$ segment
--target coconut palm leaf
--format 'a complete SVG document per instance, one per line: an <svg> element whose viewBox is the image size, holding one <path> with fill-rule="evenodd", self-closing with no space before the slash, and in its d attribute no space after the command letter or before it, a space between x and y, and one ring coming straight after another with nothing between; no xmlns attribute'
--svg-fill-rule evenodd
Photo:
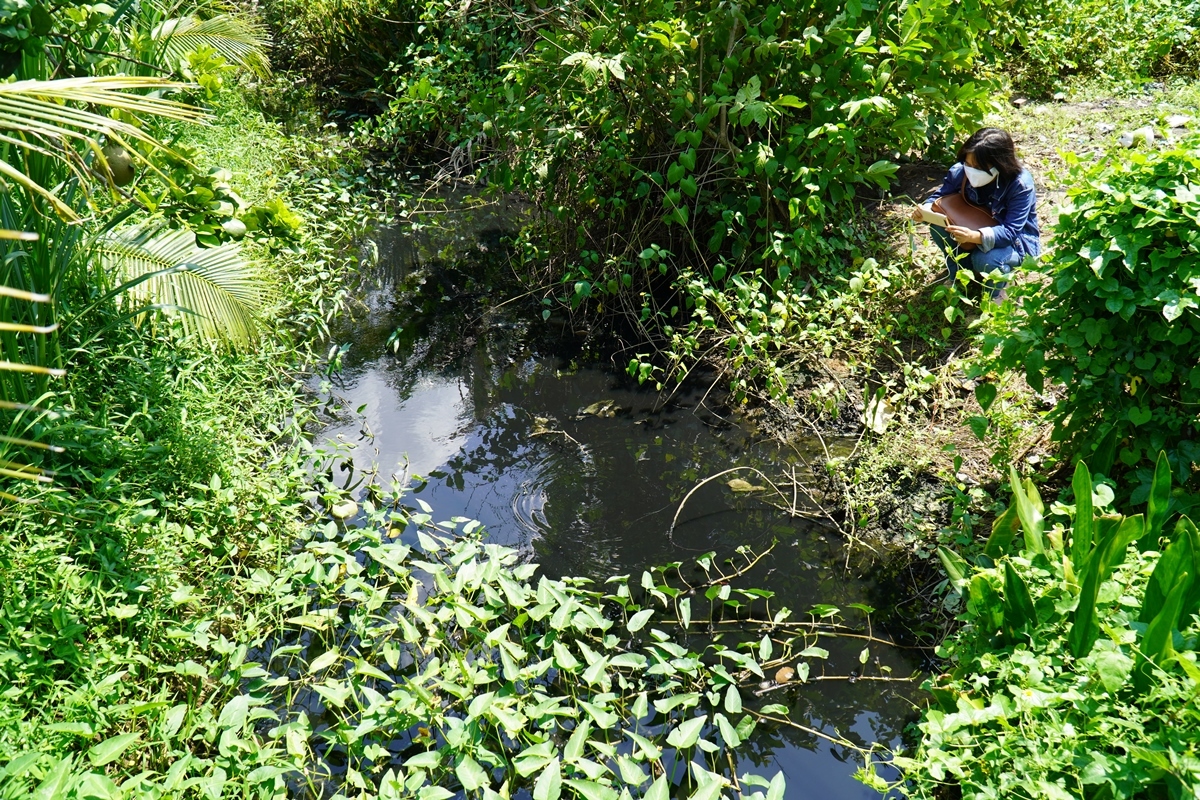
<svg viewBox="0 0 1200 800"><path fill-rule="evenodd" d="M0 85L0 144L7 144L31 154L62 160L80 179L86 179L89 173L86 163L77 146L87 147L102 159L96 139L102 135L125 146L132 156L144 161L132 143L139 142L153 148L166 148L137 124L116 119L89 109L95 107L119 110L137 119L142 116L197 122L205 121L206 116L200 109L160 97L137 94L139 90L167 91L183 87L180 83L152 78L111 76L63 79L48 81L21 81ZM50 203L59 215L66 219L78 219L75 211L52 190L30 177L25 170L0 158L0 175Z"/></svg>
<svg viewBox="0 0 1200 800"><path fill-rule="evenodd" d="M241 15L223 14L206 19L184 16L166 20L152 30L151 37L160 47L158 59L172 70L177 70L181 61L190 53L205 47L213 49L229 63L246 69L263 78L270 74L269 60L266 54L267 38L263 28Z"/></svg>
<svg viewBox="0 0 1200 800"><path fill-rule="evenodd" d="M10 421L8 434L0 434L0 477L46 483L51 482L51 473L38 467L10 460L9 455L15 449L32 449L62 453L62 448L20 436L28 426L23 420L43 416L46 412L35 404L17 403L13 398L18 395L8 378L11 373L39 372L56 377L63 375L63 370L4 360L0 360L0 410L17 413ZM27 303L48 303L52 300L48 295L30 292L0 285L0 310L8 312L7 304L12 302ZM45 335L54 331L57 326L33 326L4 322L0 326L0 333ZM35 241L37 236L27 232L0 230L0 240ZM0 499L15 501L21 499L7 492L0 491Z"/></svg>
<svg viewBox="0 0 1200 800"><path fill-rule="evenodd" d="M197 247L194 233L184 230L160 230L146 225L109 233L95 244L103 268L123 283L117 288L143 304L181 312L179 318L185 332L210 341L226 341L236 346L246 346L256 338L259 314L264 304L265 292L234 242L210 249Z"/></svg>

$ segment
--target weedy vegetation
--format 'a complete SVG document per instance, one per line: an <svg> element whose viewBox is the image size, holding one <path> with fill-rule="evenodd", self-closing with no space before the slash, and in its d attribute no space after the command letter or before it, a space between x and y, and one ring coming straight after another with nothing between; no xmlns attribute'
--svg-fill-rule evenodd
<svg viewBox="0 0 1200 800"><path fill-rule="evenodd" d="M1129 516L1115 513L1112 488L1096 480L1081 461L1072 480L1073 504L1055 503L1047 510L1032 483L1012 472L1013 504L996 520L986 543L971 563L945 547L939 552L955 591L962 596L964 626L941 652L949 668L926 683L934 700L920 722L921 744L913 754L895 759L906 775L899 787L908 797L940 797L947 786L956 785L965 797L1116 798L1185 796L1200 787L1200 770L1195 757L1200 719L1196 703L1200 674L1196 659L1196 617L1200 596L1194 577L1200 567L1198 530L1184 512L1195 499L1171 494L1171 465L1160 454L1146 513Z"/></svg>
<svg viewBox="0 0 1200 800"><path fill-rule="evenodd" d="M944 644L915 751L894 758L904 777L890 789L915 797L1176 797L1197 792L1197 530L1187 516L1194 488L1200 139L1141 136L1138 148L1067 158L1067 200L1045 260L1026 266L1005 304L982 306L895 244L907 235L881 212L913 159L941 159L1010 92L1050 96L1098 74L1129 87L1195 74L1198 4L965 0L794 0L707 6L598 0L555 4L268 0L258 12L213 4L29 2L0 9L0 426L0 798L450 797L783 799L783 776L759 774L745 745L756 730L791 727L840 749L871 787L889 789L874 767L883 752L804 725L771 693L817 678L831 638L862 640L864 665L879 642L823 607L798 615L746 582L765 552L665 566L600 584L543 577L464 518L441 522L399 486L373 489L354 524L355 500L313 478L337 455L313 452L301 376L321 360L331 323L352 301L361 236L404 200L389 167L426 168L432 184L460 179L534 200L539 216L514 242L514 281L550 315L613 322L632 376L665 387L712 363L737 399L797 403L804 424L867 428L857 460L830 463L854 490L896 474L884 452L911 472L953 450L954 512L940 554L962 626ZM1003 465L1051 425L1042 489L1010 472L1011 504L976 543L995 485L968 488L955 432L971 431ZM272 74L265 24L298 77ZM1074 479L1055 502L1041 502L1075 461ZM354 133L304 125L332 118Z"/></svg>

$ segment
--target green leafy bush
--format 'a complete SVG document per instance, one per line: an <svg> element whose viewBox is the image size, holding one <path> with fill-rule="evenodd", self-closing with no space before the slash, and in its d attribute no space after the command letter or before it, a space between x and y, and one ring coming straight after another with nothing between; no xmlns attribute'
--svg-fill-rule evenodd
<svg viewBox="0 0 1200 800"><path fill-rule="evenodd" d="M1194 0L1143 0L1127 3L1114 3L1109 0L1025 0L1014 5L997 26L1011 41L1000 58L1018 90L1043 97L1056 91L1065 78L1100 76L1111 81L1159 76L1198 66L1195 50L1200 41L1200 4Z"/></svg>
<svg viewBox="0 0 1200 800"><path fill-rule="evenodd" d="M609 0L598 15L548 14L533 45L513 64L495 112L496 139L504 157L493 177L543 199L565 224L569 252L592 248L624 260L596 265L579 260L566 278L599 293L624 286L623 272L643 282L637 255L653 242L679 255L677 262L710 271L714 254L727 254L734 269L766 263L794 281L824 270L837 271L842 261L863 248L851 201L861 192L886 188L897 166L888 156L944 142L982 116L994 87L978 77L987 0L843 3L820 0L684 6L669 2L634 3Z"/></svg>
<svg viewBox="0 0 1200 800"><path fill-rule="evenodd" d="M1068 453L1085 458L1102 474L1145 465L1164 447L1183 479L1191 463L1200 459L1197 420L1200 395L1200 138L1193 138L1165 151L1112 154L1092 164L1073 160L1067 203L1056 227L1054 252L1033 270L1045 279L1018 283L1010 293L1013 302L1002 306L984 328L982 370L1022 370L1031 386L1040 393L1048 382L1061 385L1066 393L1051 412L1056 438L1067 443Z"/></svg>
<svg viewBox="0 0 1200 800"><path fill-rule="evenodd" d="M957 784L964 800L988 798L1100 799L1189 797L1200 791L1200 665L1197 660L1200 594L1200 533L1187 517L1180 518L1161 553L1158 549L1170 501L1170 469L1161 457L1147 516L1120 516L1104 508L1112 493L1093 498L1093 477L1081 462L1074 476L1075 507L1056 506L1051 513L1073 513L1074 521L1046 526L1038 493L1012 473L1014 504L997 521L984 552L973 566L943 548L941 553L953 583L965 601L964 626L939 653L951 663L949 671L926 682L935 700L919 724L922 738L916 753L895 759L905 776L898 788L912 798L943 797L948 784ZM1023 537L1019 555L1011 545L1018 533Z"/></svg>
<svg viewBox="0 0 1200 800"><path fill-rule="evenodd" d="M990 0L838 3L831 0L792 0L714 6L608 0L596 6L569 4L543 9L497 4L429 5L421 16L425 39L411 46L389 82L390 112L371 129L386 140L403 144L420 131L455 149L450 167L475 166L486 153L488 180L541 200L557 232L549 277L563 285L570 305L604 302L639 314L644 290L663 290L682 266L708 275L721 255L733 271L764 265L787 286L867 254L853 199L889 187L897 155L947 144L986 112L996 86L981 68ZM670 257L647 256L654 244Z"/></svg>

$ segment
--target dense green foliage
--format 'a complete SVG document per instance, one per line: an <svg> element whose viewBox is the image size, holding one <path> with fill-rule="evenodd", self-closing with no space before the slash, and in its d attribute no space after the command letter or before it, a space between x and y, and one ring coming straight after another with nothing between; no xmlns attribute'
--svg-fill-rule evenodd
<svg viewBox="0 0 1200 800"><path fill-rule="evenodd" d="M1047 277L1022 284L1013 291L1013 303L997 312L984 337L985 368L1023 371L1031 387L1040 392L1050 382L1062 385L1066 392L1051 414L1057 437L1067 443L1070 453L1086 458L1100 473L1111 474L1115 458L1120 469L1145 465L1164 447L1183 480L1188 477L1190 464L1197 459L1196 403L1200 401L1200 319L1195 287L1200 279L1200 193L1200 140L1192 138L1170 149L1153 152L1114 153L1094 163L1076 163L1068 202L1055 229L1055 251L1035 269Z"/></svg>
<svg viewBox="0 0 1200 800"><path fill-rule="evenodd" d="M53 498L22 525L4 576L28 599L6 605L6 671L11 681L0 717L0 748L13 759L0 773L0 796L19 798L35 788L47 797L283 797L331 783L343 791L381 797L449 798L460 788L470 796L509 797L525 786L537 798L665 798L680 786L689 798L783 798L784 777L761 778L737 766L736 749L758 725L793 726L854 752L860 747L789 721L789 707L756 697L767 673L791 664L780 682L807 682L811 663L828 655L818 642L847 632L828 607L798 621L767 592L742 588L740 576L764 556L744 553L726 564L704 555L689 569L678 563L646 572L637 582L617 577L600 593L581 580L536 578L536 564L518 564L514 551L479 541L478 524L464 519L434 524L427 505L410 506L399 492L370 505L361 528L332 521L304 528L276 524L300 514L293 486L300 450L280 452L275 487L240 469L189 488L184 501L152 496L138 502L106 497L65 507L108 524L76 530L82 542L32 535L38 522L61 520ZM331 487L324 502L338 504L344 496ZM69 603L51 602L66 587Z"/></svg>
<svg viewBox="0 0 1200 800"><path fill-rule="evenodd" d="M796 304L810 280L823 287L857 267L876 250L866 237L860 202L888 188L901 154L944 149L985 112L998 85L985 69L987 1L896 3L769 2L709 7L671 3L581 3L542 9L514 6L429 4L419 11L427 40L411 44L388 83L390 109L367 128L388 148L436 140L448 155L446 169L457 176L479 168L490 184L534 197L547 213L543 224L530 230L523 245L522 276L548 303L619 312L667 356L635 360L630 371L644 378L664 368L677 378L714 345L747 363L735 381L783 389L774 361L787 341L788 313L775 314L778 305Z"/></svg>
<svg viewBox="0 0 1200 800"><path fill-rule="evenodd" d="M811 275L858 249L847 203L861 187L886 187L896 165L881 158L947 139L983 112L989 87L970 79L979 62L978 19L986 14L985 4L927 2L906 4L758 3L713 8L665 3L610 4L585 17L563 14L541 29L538 43L512 66L495 113L497 145L506 157L494 178L539 197L573 223L590 208L588 231L578 231L577 247L626 261L626 272L636 266L633 257L652 241L681 254L682 263L704 264L706 254L726 254L737 264L766 262L798 275ZM604 291L607 280L621 281L623 270L605 263L577 265L578 277ZM933 46L934 39L959 41L953 50Z"/></svg>
<svg viewBox="0 0 1200 800"><path fill-rule="evenodd" d="M1172 510L1170 468L1161 457L1147 514L1128 517L1111 513L1112 492L1080 464L1074 476L1075 506L1052 506L1047 527L1036 491L1013 474L1014 504L997 520L991 537L973 566L945 549L942 555L954 585L965 601L964 626L943 651L952 668L927 682L935 702L920 721L921 745L912 756L896 760L906 774L905 792L912 797L938 797L948 781L960 785L963 798L1142 798L1190 796L1200 788L1200 718L1196 612L1200 607L1200 533L1185 515L1159 543Z"/></svg>
<svg viewBox="0 0 1200 800"><path fill-rule="evenodd" d="M1102 78L1113 82L1159 78L1193 69L1198 65L1196 50L1200 40L1200 4L1191 0L1143 0L1127 3L1114 3L1107 0L1025 0L1012 4L996 25L1008 41L999 58L1012 80L1016 91L1045 97L1063 89L1068 78Z"/></svg>

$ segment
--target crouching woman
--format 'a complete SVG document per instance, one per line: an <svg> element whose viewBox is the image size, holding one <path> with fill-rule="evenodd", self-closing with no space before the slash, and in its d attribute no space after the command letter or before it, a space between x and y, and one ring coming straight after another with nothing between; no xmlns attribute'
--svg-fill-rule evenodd
<svg viewBox="0 0 1200 800"><path fill-rule="evenodd" d="M984 128L974 133L959 149L956 163L948 172L941 187L927 199L924 208L928 210L933 202L948 195L961 194L971 203L989 212L995 221L994 225L977 229L950 224L946 227L930 224L931 236L945 255L949 278L954 279L960 264L965 264L979 281L990 275L989 286L992 300L1002 300L1007 280L994 274L1007 275L1028 256L1040 255L1039 230L1036 209L1036 192L1032 175L1018 160L1012 138L1007 131L995 128ZM913 219L920 221L923 213L919 207L913 211Z"/></svg>

